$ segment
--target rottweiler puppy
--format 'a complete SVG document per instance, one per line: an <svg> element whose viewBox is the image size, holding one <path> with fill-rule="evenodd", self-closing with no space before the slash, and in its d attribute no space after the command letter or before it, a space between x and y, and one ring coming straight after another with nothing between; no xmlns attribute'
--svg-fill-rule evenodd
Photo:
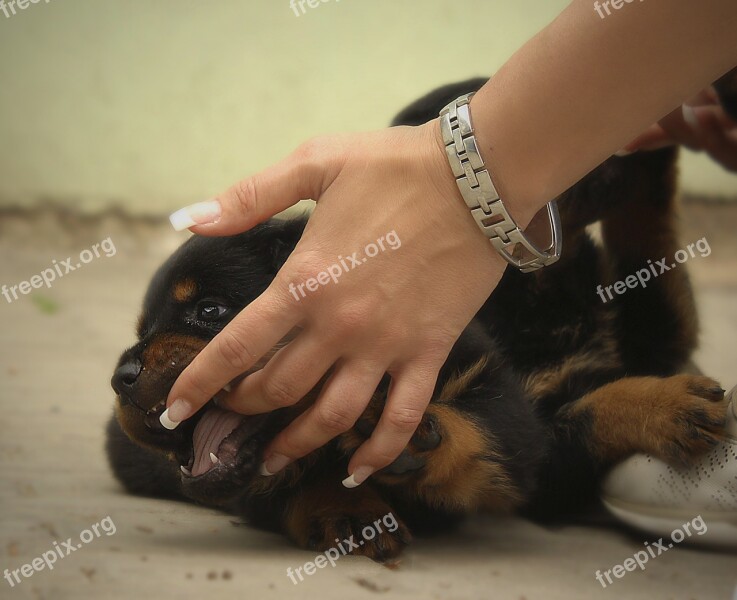
<svg viewBox="0 0 737 600"><path fill-rule="evenodd" d="M260 454L272 438L316 399L318 388L292 407L249 418L224 410L213 401L172 432L158 422L172 383L203 347L241 310L265 290L299 239L307 219L271 220L243 234L225 238L190 237L157 272L147 290L137 330L138 342L122 354L111 383L118 397L107 432L107 452L115 475L131 493L190 500L238 514L257 526L282 531L303 548L326 550L392 513L399 523L393 532L385 530L352 551L382 562L396 557L411 539L411 531L440 528L476 511L518 512L534 518L559 518L581 510L596 497L597 484L609 467L635 453L649 453L671 463L689 463L719 442L725 420L724 389L709 377L680 374L697 342L697 319L686 267L671 268L652 276L647 283L603 299L596 291L632 275L663 258L670 260L681 247L676 228L676 148L611 158L558 199L564 230L565 253L556 265L527 275L508 268L501 282L456 343L441 372L429 408L412 441L399 458L357 489L342 487L350 454L371 434L384 404L390 379L386 375L360 421L334 441L270 478L259 475ZM402 111L393 124L415 125L432 119L448 101L482 86L485 80L475 79L437 89ZM601 223L600 241L589 236L587 226Z"/></svg>

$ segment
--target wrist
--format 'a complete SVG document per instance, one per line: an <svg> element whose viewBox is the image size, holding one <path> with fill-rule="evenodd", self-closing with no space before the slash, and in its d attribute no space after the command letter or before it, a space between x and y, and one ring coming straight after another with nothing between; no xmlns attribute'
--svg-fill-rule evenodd
<svg viewBox="0 0 737 600"><path fill-rule="evenodd" d="M437 118L418 127L422 139L424 170L437 193L427 200L431 203L430 210L438 216L438 225L446 228L450 222L455 225L451 228L458 234L458 240L474 249L474 254L483 260L506 264L479 229L474 220L458 187L449 163L438 120Z"/></svg>
<svg viewBox="0 0 737 600"><path fill-rule="evenodd" d="M448 163L462 197L478 227L494 248L506 261L526 274L557 262L561 252L561 224L556 202L547 202L545 211L550 228L550 235L545 246L534 242L523 231L530 222L536 223L535 231L539 220L532 211L522 210L518 204L518 217L525 222L520 223L512 214L496 187L480 150L472 117L470 103L475 93L469 93L461 96L447 104L440 112L439 127Z"/></svg>
<svg viewBox="0 0 737 600"><path fill-rule="evenodd" d="M545 208L547 201L543 195L532 190L530 186L523 189L519 186L508 185L503 175L494 168L495 158L492 145L486 141L489 136L476 128L477 136L480 142L481 157L489 168L493 182L501 197L503 197L511 215L522 230L526 229L533 219L537 215ZM438 118L433 120L419 127L425 130L425 135L428 139L430 171L438 176L441 181L439 187L450 198L454 198L467 211L464 200L458 188L452 171L449 164ZM510 190L518 190L516 194ZM509 190L511 195L506 195Z"/></svg>
<svg viewBox="0 0 737 600"><path fill-rule="evenodd" d="M525 230L537 214L541 212L552 198L546 197L544 187L539 185L534 173L530 177L520 181L508 175L503 158L498 150L499 146L493 139L490 121L481 110L484 106L477 101L475 95L471 102L470 107L474 117L474 134L478 142L480 155L488 169L495 187L511 216L522 230Z"/></svg>

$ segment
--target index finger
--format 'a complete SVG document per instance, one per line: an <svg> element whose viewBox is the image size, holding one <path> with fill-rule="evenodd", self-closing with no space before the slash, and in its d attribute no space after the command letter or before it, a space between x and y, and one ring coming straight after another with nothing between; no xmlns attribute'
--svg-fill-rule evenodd
<svg viewBox="0 0 737 600"><path fill-rule="evenodd" d="M235 317L220 333L215 336L184 370L171 388L167 401L167 408L160 417L161 424L168 429L174 429L182 422L193 415L234 378L244 373L279 342L297 323L299 318L296 308L275 298L276 294L269 288Z"/></svg>

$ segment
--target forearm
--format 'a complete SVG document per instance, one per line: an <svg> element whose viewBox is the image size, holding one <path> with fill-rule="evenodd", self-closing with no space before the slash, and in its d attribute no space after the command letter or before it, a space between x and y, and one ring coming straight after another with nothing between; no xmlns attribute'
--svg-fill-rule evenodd
<svg viewBox="0 0 737 600"><path fill-rule="evenodd" d="M535 212L652 124L737 64L737 3L733 0L636 0L602 19L591 0L576 0L553 22L518 51L473 98L472 109L477 140L497 188L519 222L524 225Z"/></svg>

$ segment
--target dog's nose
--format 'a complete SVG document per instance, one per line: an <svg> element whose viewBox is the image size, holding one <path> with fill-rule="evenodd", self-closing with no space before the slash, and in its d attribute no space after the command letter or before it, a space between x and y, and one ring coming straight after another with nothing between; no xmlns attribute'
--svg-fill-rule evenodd
<svg viewBox="0 0 737 600"><path fill-rule="evenodd" d="M136 382L141 372L142 368L140 361L131 359L118 366L111 380L111 385L113 389L117 394L124 395L132 389Z"/></svg>

